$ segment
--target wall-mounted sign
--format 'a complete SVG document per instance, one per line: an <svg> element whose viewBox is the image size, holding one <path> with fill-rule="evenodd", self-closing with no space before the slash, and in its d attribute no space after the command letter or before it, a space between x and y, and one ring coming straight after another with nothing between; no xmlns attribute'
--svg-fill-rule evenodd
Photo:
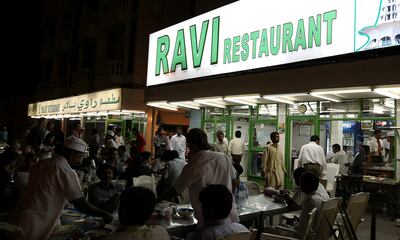
<svg viewBox="0 0 400 240"><path fill-rule="evenodd" d="M121 89L113 89L99 92L75 96L59 99L29 104L28 109L28 116L47 115L65 114L80 113L102 111L121 110L122 93Z"/></svg>
<svg viewBox="0 0 400 240"><path fill-rule="evenodd" d="M169 83L177 81L284 64L301 61L344 54L381 47L391 46L400 44L400 0L370 0L366 1L356 0L297 0L277 1L253 0L251 1L239 1L193 18L154 33L150 35L149 46L147 86Z"/></svg>

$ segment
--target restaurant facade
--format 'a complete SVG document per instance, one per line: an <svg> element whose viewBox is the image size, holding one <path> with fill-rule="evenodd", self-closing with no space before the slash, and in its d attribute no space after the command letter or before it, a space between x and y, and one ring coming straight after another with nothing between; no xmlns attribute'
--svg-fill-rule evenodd
<svg viewBox="0 0 400 240"><path fill-rule="evenodd" d="M280 133L280 145L285 157L285 164L290 176L284 181L288 187L292 184L290 174L294 169L301 145L307 144L311 135L319 135L326 155L332 151L331 146L337 142L346 152L350 162L357 153L357 140L366 147L374 129L382 128L383 138L390 132L395 133L396 140L390 144L385 166L376 167L369 173L400 181L400 163L399 138L400 116L400 83L398 65L400 58L400 1L392 0L369 1L368 5L361 1L308 1L251 1L238 1L161 30L150 35L147 78L147 87L145 91L145 101L152 115L156 112L172 113L176 111L189 119L189 127L201 127L206 131L210 144L216 140L215 132L222 129L229 140L233 138L235 131L240 130L246 145L246 155L242 163L249 179L262 181L260 166L263 149L268 142L270 133L275 131ZM148 127L154 128L156 121L152 121Z"/></svg>

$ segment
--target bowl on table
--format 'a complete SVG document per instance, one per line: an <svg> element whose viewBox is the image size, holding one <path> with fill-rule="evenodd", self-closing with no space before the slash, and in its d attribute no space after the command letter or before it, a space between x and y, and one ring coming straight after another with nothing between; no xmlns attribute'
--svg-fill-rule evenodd
<svg viewBox="0 0 400 240"><path fill-rule="evenodd" d="M185 218L192 217L194 212L194 210L192 208L180 207L182 208L178 208L177 207L176 212L178 215L178 216L183 217L187 217Z"/></svg>

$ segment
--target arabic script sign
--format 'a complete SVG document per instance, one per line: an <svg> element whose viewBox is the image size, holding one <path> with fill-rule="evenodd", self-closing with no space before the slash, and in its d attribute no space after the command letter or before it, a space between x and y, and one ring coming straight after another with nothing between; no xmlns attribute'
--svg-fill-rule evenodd
<svg viewBox="0 0 400 240"><path fill-rule="evenodd" d="M72 114L90 112L104 111L121 110L121 89L114 89L88 94L53 100L29 104L28 111L28 116L46 115L67 114Z"/></svg>

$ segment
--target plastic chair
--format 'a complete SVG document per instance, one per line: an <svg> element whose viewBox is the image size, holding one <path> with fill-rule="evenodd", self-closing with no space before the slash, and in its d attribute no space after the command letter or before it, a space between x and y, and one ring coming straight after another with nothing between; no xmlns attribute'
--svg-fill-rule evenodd
<svg viewBox="0 0 400 240"><path fill-rule="evenodd" d="M326 177L327 183L326 189L332 198L333 197L335 196L336 186L336 181L335 177L339 174L340 165L338 164L332 163L328 163L327 166L327 173Z"/></svg>
<svg viewBox="0 0 400 240"><path fill-rule="evenodd" d="M347 220L351 222L350 223L355 233L362 218L366 210L368 203L369 197L369 193L361 192L362 193L353 194L349 199L346 211L348 218L349 219L345 219L348 224ZM340 233L344 234L344 238L347 239L346 229L344 225L343 220L342 221L338 221L338 225L341 229Z"/></svg>
<svg viewBox="0 0 400 240"><path fill-rule="evenodd" d="M255 240L257 235L257 231L253 231L249 232L243 232L235 233L223 238L225 240Z"/></svg>
<svg viewBox="0 0 400 240"><path fill-rule="evenodd" d="M156 183L154 175L149 176L145 175L142 175L138 177L133 177L133 186L136 187L140 186L143 187L147 188L153 191L157 198L156 187Z"/></svg>
<svg viewBox="0 0 400 240"><path fill-rule="evenodd" d="M322 202L321 209L320 207L319 213L316 217L313 227L316 236L314 239L322 240L326 240L330 236L333 231L333 227L339 211L339 203L340 203L342 199L340 198L332 198L332 199Z"/></svg>
<svg viewBox="0 0 400 240"><path fill-rule="evenodd" d="M261 188L259 184L253 181L244 181L245 184L247 188L249 195L257 195L261 193Z"/></svg>
<svg viewBox="0 0 400 240"><path fill-rule="evenodd" d="M288 239L293 240L295 239L304 240L313 238L314 234L312 230L314 222L314 219L318 208L314 208L308 215L307 225L306 226L303 233L299 233L299 232L294 230L278 226L277 225L276 230L280 232L281 235L277 235L268 233L262 233L261 238L261 240L275 240Z"/></svg>

